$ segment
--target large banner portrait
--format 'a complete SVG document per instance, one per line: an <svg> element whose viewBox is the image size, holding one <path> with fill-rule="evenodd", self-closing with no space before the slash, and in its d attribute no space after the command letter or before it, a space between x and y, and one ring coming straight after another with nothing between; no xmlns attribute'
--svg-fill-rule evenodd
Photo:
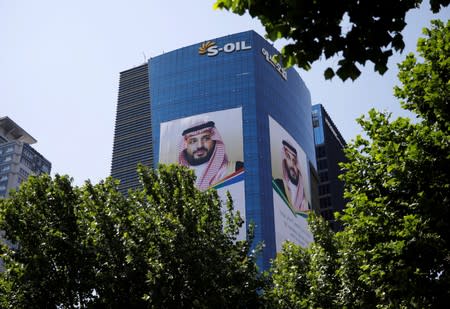
<svg viewBox="0 0 450 309"><path fill-rule="evenodd" d="M161 123L160 128L159 162L167 164L176 163L193 169L196 175L196 185L198 189L205 190L215 188L224 203L227 191L231 194L234 204L235 211L239 211L242 218L245 219L245 198L244 175L243 148L242 108L236 108L196 115ZM239 234L239 239L244 239L246 234L244 225Z"/></svg>
<svg viewBox="0 0 450 309"><path fill-rule="evenodd" d="M313 236L309 229L307 222L307 216L308 212L311 208L311 195L308 163L306 155L302 148L298 145L292 137L282 126L269 116L270 145L271 157L273 198L274 206L274 218L276 238L276 244L277 252L281 251L283 242L288 240L302 246L306 246L313 241Z"/></svg>

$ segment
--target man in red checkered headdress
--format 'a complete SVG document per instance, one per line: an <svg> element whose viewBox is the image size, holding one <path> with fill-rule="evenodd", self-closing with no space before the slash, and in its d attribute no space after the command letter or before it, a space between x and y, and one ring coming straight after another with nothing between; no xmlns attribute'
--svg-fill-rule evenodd
<svg viewBox="0 0 450 309"><path fill-rule="evenodd" d="M179 154L179 164L193 168L197 177L196 186L201 190L205 190L219 181L229 174L235 171L233 166L232 168L228 159L223 141L213 121L202 121L183 131Z"/></svg>

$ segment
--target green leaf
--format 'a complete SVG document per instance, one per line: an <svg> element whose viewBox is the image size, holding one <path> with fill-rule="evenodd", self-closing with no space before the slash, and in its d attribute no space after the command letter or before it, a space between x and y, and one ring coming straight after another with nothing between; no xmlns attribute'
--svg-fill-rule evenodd
<svg viewBox="0 0 450 309"><path fill-rule="evenodd" d="M327 68L324 73L325 79L330 80L335 76L334 70L331 68Z"/></svg>

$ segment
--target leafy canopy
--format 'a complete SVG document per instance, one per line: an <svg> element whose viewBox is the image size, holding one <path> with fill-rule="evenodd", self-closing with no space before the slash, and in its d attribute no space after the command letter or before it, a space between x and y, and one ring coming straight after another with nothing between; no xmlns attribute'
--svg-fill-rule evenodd
<svg viewBox="0 0 450 309"><path fill-rule="evenodd" d="M324 74L326 79L330 79L337 74L343 81L349 78L354 80L361 74L358 65L365 65L367 61L373 62L375 71L383 74L387 69L387 61L394 51L402 51L405 45L401 33L405 26L405 16L408 11L419 6L423 0L409 0L405 1L393 0L357 0L339 1L338 5L327 1L285 0L268 1L262 0L216 0L214 7L229 10L240 15L247 12L253 17L257 17L266 29L267 37L273 41L283 38L290 42L282 50L282 63L288 67L296 64L301 68L309 70L312 64L323 57L328 58L335 56L339 59L337 69L327 68ZM439 12L441 8L449 5L450 0L430 0L431 10L435 13Z"/></svg>
<svg viewBox="0 0 450 309"><path fill-rule="evenodd" d="M95 185L87 182L80 188L72 186L71 180L66 176L54 176L31 177L8 199L0 200L0 230L5 231L5 238L17 243L15 247L2 246L1 252L5 270L0 276L0 307L11 308L89 308L93 307L122 308L242 308L258 306L260 299L258 292L261 288L261 282L256 266L254 253L251 249L252 229L247 240L237 242L236 237L243 220L233 210L231 197L227 202L227 211L222 215L222 203L215 191L201 192L195 188L194 175L190 170L177 166L161 166L157 171L142 167L138 170L143 188L130 192L126 198L117 191L118 183L110 178Z"/></svg>
<svg viewBox="0 0 450 309"><path fill-rule="evenodd" d="M349 160L341 166L346 170L342 177L346 185L345 196L349 201L343 215L338 217L345 227L343 231L331 236L326 229L320 229L320 222L312 222L315 242L309 249L296 248L293 244L285 246L283 253L278 256L274 264L273 287L268 294L270 301L285 308L299 307L308 308L448 308L450 304L450 128L449 102L450 94L450 22L432 21L432 28L424 30L425 38L419 40L418 49L421 61L411 54L399 65L401 86L395 88L395 95L403 101L401 105L419 116L415 123L406 118L391 119L391 114L371 110L368 116L357 119L368 138L358 136L349 146L346 153Z"/></svg>

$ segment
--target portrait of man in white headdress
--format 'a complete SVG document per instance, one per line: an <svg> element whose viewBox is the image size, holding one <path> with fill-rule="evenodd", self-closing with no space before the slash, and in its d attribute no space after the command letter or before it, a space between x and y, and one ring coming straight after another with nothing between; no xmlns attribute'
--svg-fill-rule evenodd
<svg viewBox="0 0 450 309"><path fill-rule="evenodd" d="M271 165L272 169L272 183L275 194L281 198L278 200L277 205L283 205L288 207L294 215L305 216L308 211L311 210L311 199L309 177L309 172L308 161L304 150L292 136L282 126L269 116L270 136Z"/></svg>
<svg viewBox="0 0 450 309"><path fill-rule="evenodd" d="M282 157L281 166L283 179L278 179L276 182L289 203L294 212L303 212L308 210L308 203L305 194L305 187L303 181L303 179L299 165L298 155L295 147L285 140L283 140L281 144L281 159Z"/></svg>
<svg viewBox="0 0 450 309"><path fill-rule="evenodd" d="M273 118L269 115L269 126L270 148L272 177L273 211L275 226L275 238L277 251L281 251L283 243L287 240L302 246L306 246L314 240L313 236L308 225L308 218L311 207L311 203L310 164L306 153L302 147L290 133Z"/></svg>
<svg viewBox="0 0 450 309"><path fill-rule="evenodd" d="M185 129L182 133L179 150L178 164L189 167L193 169L197 177L196 185L201 190L205 190L221 180L231 173L243 168L243 162L233 162L228 159L224 142L213 121L199 121L194 125Z"/></svg>
<svg viewBox="0 0 450 309"><path fill-rule="evenodd" d="M242 108L229 109L194 115L160 123L159 163L176 163L194 170L196 177L196 187L202 191L212 187L216 188L223 187L230 189L230 185L237 182L243 181L244 174L243 151L242 112Z"/></svg>

